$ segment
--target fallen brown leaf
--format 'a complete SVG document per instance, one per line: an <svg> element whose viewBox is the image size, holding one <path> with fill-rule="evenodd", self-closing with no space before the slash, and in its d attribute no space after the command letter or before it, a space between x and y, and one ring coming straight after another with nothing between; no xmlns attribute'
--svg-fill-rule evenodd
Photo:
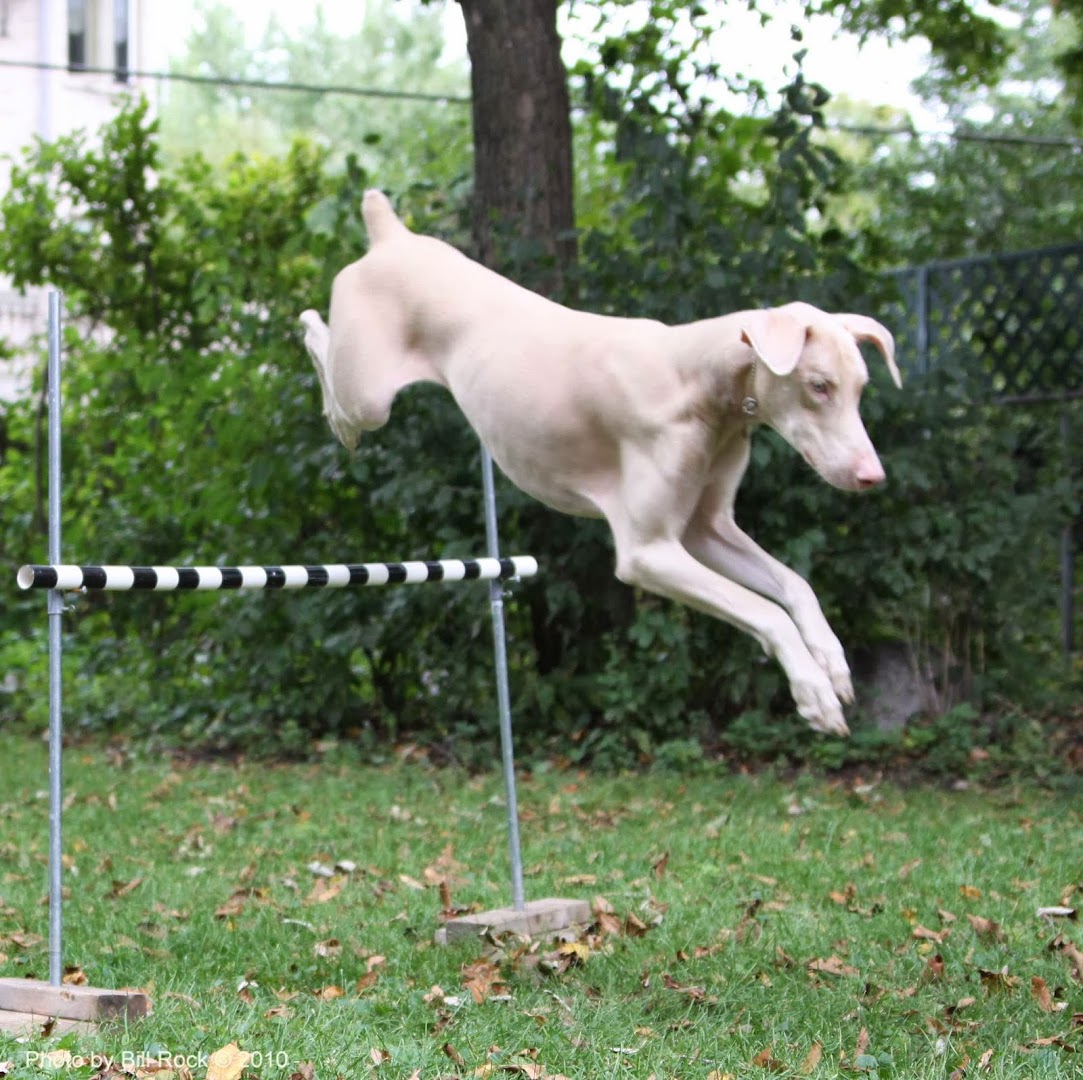
<svg viewBox="0 0 1083 1080"><path fill-rule="evenodd" d="M807 962L806 967L809 972L837 976L855 976L860 974L858 969L848 964L835 954L825 959L814 959Z"/></svg>
<svg viewBox="0 0 1083 1080"><path fill-rule="evenodd" d="M290 1075L289 1080L316 1080L316 1075L314 1063L307 1061L298 1063L295 1071Z"/></svg>
<svg viewBox="0 0 1083 1080"><path fill-rule="evenodd" d="M138 877L126 882L113 880L112 887L106 895L106 899L116 899L130 894L141 885L143 881L143 877Z"/></svg>
<svg viewBox="0 0 1083 1080"><path fill-rule="evenodd" d="M773 1056L773 1047L767 1046L752 1058L751 1064L773 1071L785 1071L787 1067L783 1063Z"/></svg>
<svg viewBox="0 0 1083 1080"><path fill-rule="evenodd" d="M814 1042L809 1052L799 1068L799 1072L805 1075L812 1073L819 1065L823 1055L823 1048L822 1044L818 1042Z"/></svg>
<svg viewBox="0 0 1083 1080"><path fill-rule="evenodd" d="M361 993L370 989L378 983L380 975L379 970L371 969L358 978L355 984L355 991Z"/></svg>
<svg viewBox="0 0 1083 1080"><path fill-rule="evenodd" d="M830 892L829 896L832 901L841 906L846 906L855 900L857 895L857 890L856 885L852 882L848 882L843 890L835 890Z"/></svg>
<svg viewBox="0 0 1083 1080"><path fill-rule="evenodd" d="M242 1051L236 1043L231 1043L210 1054L206 1080L239 1080L252 1055L246 1051Z"/></svg>
<svg viewBox="0 0 1083 1080"><path fill-rule="evenodd" d="M1007 965L998 971L979 969L979 975L982 986L989 992L1012 990L1018 985L1020 979L1009 974Z"/></svg>
<svg viewBox="0 0 1083 1080"><path fill-rule="evenodd" d="M373 1047L370 1051L369 1055L370 1059L375 1067L379 1067L383 1064L391 1061L392 1057L391 1053L387 1049Z"/></svg>
<svg viewBox="0 0 1083 1080"><path fill-rule="evenodd" d="M223 919L239 915L243 912L246 902L250 894L248 889L242 889L236 891L219 907L214 911L215 918Z"/></svg>
<svg viewBox="0 0 1083 1080"><path fill-rule="evenodd" d="M1038 1048L1052 1046L1072 1052L1075 1050L1074 1045L1068 1043L1062 1036L1058 1035L1034 1039L1027 1046Z"/></svg>
<svg viewBox="0 0 1083 1080"><path fill-rule="evenodd" d="M960 894L963 898L972 900L981 899L982 895L982 891L978 888L974 886L963 884L959 890Z"/></svg>
<svg viewBox="0 0 1083 1080"><path fill-rule="evenodd" d="M946 939L950 936L951 931L950 927L946 927L938 932L919 925L912 930L911 935L914 939L931 941L937 944L943 944Z"/></svg>
<svg viewBox="0 0 1083 1080"><path fill-rule="evenodd" d="M340 878L317 877L313 886L305 901L306 904L325 903L337 897L342 892L343 882Z"/></svg>
<svg viewBox="0 0 1083 1080"><path fill-rule="evenodd" d="M663 985L668 989L678 993L686 995L692 1000L698 1002L702 1002L707 1000L706 988L702 986L681 985L674 980L668 973L662 973Z"/></svg>
<svg viewBox="0 0 1083 1080"><path fill-rule="evenodd" d="M986 938L999 942L1004 941L1004 934L999 924L993 920L980 916L968 914L967 918L973 930L979 937Z"/></svg>
<svg viewBox="0 0 1083 1080"><path fill-rule="evenodd" d="M920 981L924 983L937 981L943 978L945 971L945 966L943 958L938 952L928 958L921 974Z"/></svg>
<svg viewBox="0 0 1083 1080"><path fill-rule="evenodd" d="M864 1054L868 1048L870 1041L870 1037L867 1028L862 1027L858 1034L853 1055L854 1062Z"/></svg>
<svg viewBox="0 0 1083 1080"><path fill-rule="evenodd" d="M490 961L482 959L462 967L463 984L470 992L476 1004L480 1004L491 994L495 992L502 992L506 989L498 966Z"/></svg>
<svg viewBox="0 0 1083 1080"><path fill-rule="evenodd" d="M1050 1012L1054 1011L1054 1005L1051 993L1044 979L1038 976L1033 976L1031 980L1032 995L1036 1001L1040 1009L1045 1012Z"/></svg>
<svg viewBox="0 0 1083 1080"><path fill-rule="evenodd" d="M15 945L24 949L31 949L41 944L44 940L42 936L32 933L20 931L15 931L8 935L8 939Z"/></svg>
<svg viewBox="0 0 1083 1080"><path fill-rule="evenodd" d="M979 1072L985 1072L990 1070L995 1051L992 1049L987 1049L982 1053L977 1066Z"/></svg>
<svg viewBox="0 0 1083 1080"><path fill-rule="evenodd" d="M464 1068L466 1064L465 1060L462 1056L453 1046L450 1042L445 1042L442 1048L445 1055L455 1062L460 1068Z"/></svg>

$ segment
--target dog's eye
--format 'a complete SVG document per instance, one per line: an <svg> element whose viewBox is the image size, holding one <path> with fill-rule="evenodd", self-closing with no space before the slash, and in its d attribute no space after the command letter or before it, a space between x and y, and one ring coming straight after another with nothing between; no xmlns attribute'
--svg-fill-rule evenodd
<svg viewBox="0 0 1083 1080"><path fill-rule="evenodd" d="M817 397L827 399L830 395L831 387L827 380L820 378L813 378L808 384L812 393Z"/></svg>

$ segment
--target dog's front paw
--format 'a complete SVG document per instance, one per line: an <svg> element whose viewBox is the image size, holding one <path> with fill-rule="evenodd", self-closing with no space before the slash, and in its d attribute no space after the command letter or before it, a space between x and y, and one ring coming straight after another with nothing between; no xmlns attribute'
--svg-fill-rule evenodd
<svg viewBox="0 0 1083 1080"><path fill-rule="evenodd" d="M797 710L813 730L826 734L844 736L849 734L849 729L844 716L839 696L831 683L826 679L818 679L792 685L792 690Z"/></svg>
<svg viewBox="0 0 1083 1080"><path fill-rule="evenodd" d="M839 700L845 704L852 704L854 700L854 691L851 674L842 649L838 647L829 651L813 650L813 655L817 662L828 678Z"/></svg>

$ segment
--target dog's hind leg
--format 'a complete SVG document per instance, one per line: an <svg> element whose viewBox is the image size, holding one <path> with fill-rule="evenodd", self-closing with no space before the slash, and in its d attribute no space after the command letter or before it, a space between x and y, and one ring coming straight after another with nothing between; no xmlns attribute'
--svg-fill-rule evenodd
<svg viewBox="0 0 1083 1080"><path fill-rule="evenodd" d="M333 432L350 450L356 446L358 434L353 425L349 424L334 394L329 367L331 334L327 325L316 311L309 309L301 313L300 320L305 328L304 343L315 368L321 387L324 414Z"/></svg>

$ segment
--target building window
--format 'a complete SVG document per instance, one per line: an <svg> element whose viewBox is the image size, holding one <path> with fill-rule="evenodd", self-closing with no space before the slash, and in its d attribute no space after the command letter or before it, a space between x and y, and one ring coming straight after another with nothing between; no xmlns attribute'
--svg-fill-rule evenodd
<svg viewBox="0 0 1083 1080"><path fill-rule="evenodd" d="M130 0L67 0L68 40L68 70L76 71L112 69L116 82L127 83L130 77Z"/></svg>
<svg viewBox="0 0 1083 1080"><path fill-rule="evenodd" d="M116 82L127 83L129 79L129 5L128 0L114 0L114 72Z"/></svg>
<svg viewBox="0 0 1083 1080"><path fill-rule="evenodd" d="M67 7L68 41L68 66L70 70L80 70L87 68L88 58L89 35L88 0L68 0Z"/></svg>

